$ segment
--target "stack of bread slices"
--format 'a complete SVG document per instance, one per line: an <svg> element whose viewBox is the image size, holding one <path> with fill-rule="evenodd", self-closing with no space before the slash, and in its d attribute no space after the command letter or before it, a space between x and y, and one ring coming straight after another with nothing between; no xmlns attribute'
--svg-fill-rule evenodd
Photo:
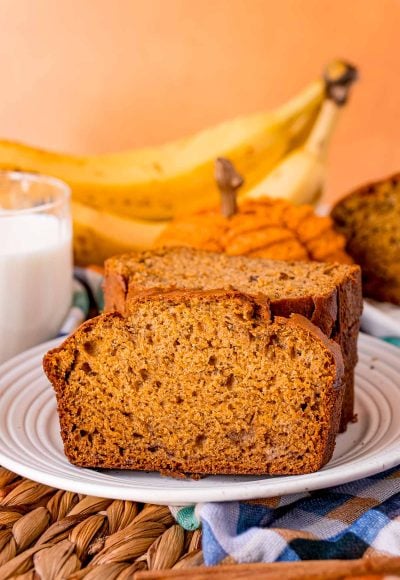
<svg viewBox="0 0 400 580"><path fill-rule="evenodd" d="M331 458L337 433L353 419L354 369L357 359L357 338L362 305L359 266L305 262L286 262L231 256L187 248L167 248L115 257L106 262L104 287L106 312L85 323L59 347L45 355L44 369L55 389L65 452L71 463L88 467L151 470L176 476L218 474L302 474L318 470Z"/></svg>

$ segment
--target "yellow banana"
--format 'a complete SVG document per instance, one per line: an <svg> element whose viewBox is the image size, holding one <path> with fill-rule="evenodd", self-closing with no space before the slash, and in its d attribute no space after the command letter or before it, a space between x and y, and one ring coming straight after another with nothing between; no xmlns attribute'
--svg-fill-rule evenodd
<svg viewBox="0 0 400 580"><path fill-rule="evenodd" d="M254 199L266 196L274 198L285 198L296 204L313 204L317 202L322 192L325 179L327 151L333 131L336 125L341 108L347 101L350 86L357 77L357 71L353 66L343 62L338 61L331 63L326 72L327 97L322 106L317 119L308 136L303 144L289 153L269 174L254 187L244 193L243 197Z"/></svg>
<svg viewBox="0 0 400 580"><path fill-rule="evenodd" d="M226 122L187 138L161 146L114 154L87 156L65 155L42 150L17 143L0 141L0 168L40 172L58 177L71 185L74 200L100 210L105 210L121 216L153 220L168 219L181 212L191 211L218 201L218 191L213 178L213 165L215 157L224 156L232 160L246 179L243 191L249 190L267 174L297 144L303 141L315 120L323 99L324 85L322 81L316 81L292 100L272 113L260 113Z"/></svg>
<svg viewBox="0 0 400 580"><path fill-rule="evenodd" d="M166 222L151 222L124 218L94 209L77 202L72 202L74 241L74 262L78 265L84 266L92 264L103 265L105 259L115 254L150 248L166 226Z"/></svg>
<svg viewBox="0 0 400 580"><path fill-rule="evenodd" d="M313 204L317 202L322 192L326 171L325 153L319 145L318 136L327 129L325 121L329 121L329 128L331 132L336 116L336 107L328 101L321 112L322 116L318 120L306 143L299 148L291 152L260 182L242 197L254 199L266 196L273 198L285 198L296 204ZM326 133L323 142L327 144Z"/></svg>

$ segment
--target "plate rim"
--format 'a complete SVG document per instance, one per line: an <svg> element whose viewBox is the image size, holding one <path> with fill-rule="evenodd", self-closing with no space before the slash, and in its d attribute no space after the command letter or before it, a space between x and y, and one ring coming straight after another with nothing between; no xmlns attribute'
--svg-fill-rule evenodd
<svg viewBox="0 0 400 580"><path fill-rule="evenodd" d="M376 457L353 460L325 471L320 471L310 474L287 476L277 476L273 478L250 481L231 482L230 487L226 488L220 482L214 487L196 489L196 481L191 481L191 488L166 489L162 492L162 479L157 487L146 488L145 483L109 486L106 482L88 482L77 479L66 479L51 473L51 467L47 472L40 467L36 469L20 463L0 448L0 465L26 478L51 487L68 491L107 498L153 503L161 505L188 505L199 502L214 502L237 501L309 492L341 485L373 475L391 468L400 463L400 435L397 447L393 449L393 441L390 449ZM2 377L27 359L34 357L60 345L66 337L58 337L34 347L14 357L0 366L0 397L2 393ZM377 345L383 347L383 340L360 332L359 348ZM399 348L384 342L385 351L398 357L400 353ZM91 469L71 466L75 469L88 471ZM163 492L165 497L153 497ZM0 424L0 436L3 428Z"/></svg>

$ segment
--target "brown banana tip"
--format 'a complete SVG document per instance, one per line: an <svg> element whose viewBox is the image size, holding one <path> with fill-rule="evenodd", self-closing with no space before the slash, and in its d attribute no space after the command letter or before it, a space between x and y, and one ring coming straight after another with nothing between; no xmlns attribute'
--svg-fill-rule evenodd
<svg viewBox="0 0 400 580"><path fill-rule="evenodd" d="M351 85L358 79L358 69L349 62L341 60L335 60L330 63L325 70L324 75L324 79L326 87L326 96L331 99L339 106L346 104L349 94Z"/></svg>
<svg viewBox="0 0 400 580"><path fill-rule="evenodd" d="M230 160L221 157L216 159L215 164L215 179L221 194L221 214L228 218L237 212L237 198L236 191L243 185L244 181L243 177L238 173Z"/></svg>

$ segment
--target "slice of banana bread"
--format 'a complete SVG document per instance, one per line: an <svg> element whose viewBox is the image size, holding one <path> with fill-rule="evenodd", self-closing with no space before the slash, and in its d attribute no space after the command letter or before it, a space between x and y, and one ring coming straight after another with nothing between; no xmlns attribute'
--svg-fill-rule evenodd
<svg viewBox="0 0 400 580"><path fill-rule="evenodd" d="M400 304L400 173L378 182L361 187L338 202L332 210L332 216L337 228L347 239L347 250L356 262L362 267L363 291L366 296L380 300Z"/></svg>
<svg viewBox="0 0 400 580"><path fill-rule="evenodd" d="M340 430L344 431L354 415L354 370L357 360L357 341L362 305L360 267L352 265L278 261L226 255L188 248L166 248L152 251L118 256L106 261L104 290L106 311L117 310L123 314L129 311L129 303L137 294L171 288L211 290L221 288L238 290L261 300L269 298L273 315L287 317L295 312L308 318L328 336L340 344L343 354L345 369L345 392Z"/></svg>
<svg viewBox="0 0 400 580"><path fill-rule="evenodd" d="M302 315L272 319L267 301L263 305L247 295L232 291L173 291L137 298L130 303L130 314L108 313L86 322L60 347L49 352L44 359L44 369L56 392L65 453L71 462L81 466L126 469L152 470L173 474L301 474L316 471L331 458L338 429L343 392L342 386L343 364L340 348Z"/></svg>

